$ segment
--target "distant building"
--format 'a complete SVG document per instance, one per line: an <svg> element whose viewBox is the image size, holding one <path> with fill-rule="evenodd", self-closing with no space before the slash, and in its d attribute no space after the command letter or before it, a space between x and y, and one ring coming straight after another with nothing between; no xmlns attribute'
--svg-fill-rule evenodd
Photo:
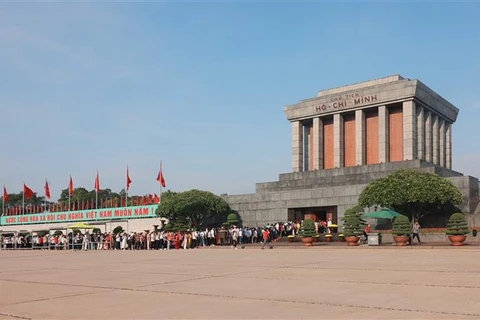
<svg viewBox="0 0 480 320"><path fill-rule="evenodd" d="M234 195L224 197L234 209L239 212L245 225L260 226L270 222L305 219L324 220L332 219L334 223L341 224L340 218L345 210L357 203L359 194L370 181L402 168L413 168L434 173L449 180L460 189L465 199L462 212L473 215L479 202L479 183L477 178L466 176L452 170L452 127L460 110L418 80L406 79L398 75L388 77L321 91L316 96L285 107L284 111L292 127L292 173L280 174L279 181L258 183L254 194Z"/></svg>

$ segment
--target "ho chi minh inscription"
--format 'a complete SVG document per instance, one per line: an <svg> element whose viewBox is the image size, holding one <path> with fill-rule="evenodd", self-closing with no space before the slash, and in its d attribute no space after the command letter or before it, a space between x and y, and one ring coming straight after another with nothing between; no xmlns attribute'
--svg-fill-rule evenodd
<svg viewBox="0 0 480 320"><path fill-rule="evenodd" d="M329 102L319 105L315 106L315 111L319 113L333 111L341 109L352 108L356 106L361 105L368 103L377 102L377 95L366 95L364 96L357 93L352 94L347 94L339 96L332 97Z"/></svg>

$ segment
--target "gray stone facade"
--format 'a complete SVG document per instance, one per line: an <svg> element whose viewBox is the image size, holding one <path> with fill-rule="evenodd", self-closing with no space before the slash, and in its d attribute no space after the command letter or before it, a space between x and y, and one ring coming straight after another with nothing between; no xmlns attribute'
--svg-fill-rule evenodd
<svg viewBox="0 0 480 320"><path fill-rule="evenodd" d="M449 180L460 189L464 197L462 212L469 214L473 214L479 202L479 182L477 178L463 175L457 172L437 166L431 163L418 159L416 160L350 167L327 170L308 171L280 174L278 181L261 183L256 183L256 192L251 194L235 195L228 195L223 197L234 210L238 211L244 224L250 226L263 226L268 223L291 220L297 218L293 215L295 209L303 209L323 207L337 207L337 214L333 220L341 226L341 218L346 209L357 204L359 195L368 183L375 179L383 177L398 170L410 168L436 174Z"/></svg>
<svg viewBox="0 0 480 320"><path fill-rule="evenodd" d="M411 168L436 174L449 180L460 189L464 197L463 212L469 215L471 225L475 225L475 217L480 215L479 198L479 182L477 178L466 176L452 170L452 125L456 120L459 110L446 100L418 80L412 80L396 75L388 77L321 91L314 98L306 99L284 108L285 115L291 123L292 133L292 173L281 174L278 181L257 183L255 193L251 194L225 196L225 200L240 214L245 226L262 226L273 222L302 219L306 212L326 212L333 222L341 225L341 218L346 209L357 204L359 195L369 182L400 169ZM366 113L376 116L377 132L368 136L366 128ZM354 118L354 138L346 135L344 120ZM378 152L378 156L373 165L366 161L367 152ZM389 117L392 111L392 117L401 109L401 116L391 128ZM349 162L347 167L345 142L354 140L354 145L349 144ZM324 121L333 122L333 131L324 131ZM394 146L401 153L398 160L389 153ZM333 151L327 151L330 162L326 162L327 152L325 144L333 145ZM391 131L402 136L396 140L389 137Z"/></svg>

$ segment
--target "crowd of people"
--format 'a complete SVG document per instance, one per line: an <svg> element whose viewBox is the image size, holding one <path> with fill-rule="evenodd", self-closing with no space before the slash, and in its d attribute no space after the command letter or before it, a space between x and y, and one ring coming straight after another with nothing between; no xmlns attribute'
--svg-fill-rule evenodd
<svg viewBox="0 0 480 320"><path fill-rule="evenodd" d="M280 222L256 228L250 227L240 227L233 225L229 228L208 228L200 230L193 229L185 231L171 231L157 230L149 232L127 232L123 231L113 232L104 232L76 231L65 234L59 231L52 234L32 234L28 233L20 234L0 235L0 249L18 249L25 248L59 250L71 249L76 250L152 250L191 249L201 247L220 245L228 245L235 249L239 245L263 243L262 247L280 237L292 235L297 235L301 227L301 221ZM331 221L315 222L315 227L318 233L330 233Z"/></svg>

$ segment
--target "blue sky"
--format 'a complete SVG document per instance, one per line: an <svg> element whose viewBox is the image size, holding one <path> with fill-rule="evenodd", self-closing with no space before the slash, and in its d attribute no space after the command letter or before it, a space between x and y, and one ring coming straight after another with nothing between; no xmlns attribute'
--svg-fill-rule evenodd
<svg viewBox="0 0 480 320"><path fill-rule="evenodd" d="M19 192L23 181L41 195L45 176L50 182L53 198L57 198L61 189L67 187L70 173L76 185L92 189L96 169L100 172L101 186L118 191L124 187L126 165L130 167L132 193L152 193L159 189L155 180L160 160L163 160L167 187L173 190L204 189L217 193L235 194L254 191L256 182L278 180L278 174L291 171L291 149L290 126L283 113L283 106L314 96L319 90L399 73L407 78L418 78L462 110L453 129L454 169L480 177L480 140L477 133L480 114L480 3L352 3L194 2L136 3L0 3L0 132L2 155L0 159L0 182L5 184L10 192Z"/></svg>

